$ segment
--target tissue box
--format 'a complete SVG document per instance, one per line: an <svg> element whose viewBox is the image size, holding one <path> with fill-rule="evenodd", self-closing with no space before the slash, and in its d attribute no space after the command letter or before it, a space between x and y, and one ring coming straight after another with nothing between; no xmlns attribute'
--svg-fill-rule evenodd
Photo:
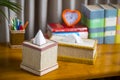
<svg viewBox="0 0 120 80"><path fill-rule="evenodd" d="M10 30L10 47L13 48L21 48L22 44L24 40L24 36L25 30Z"/></svg>
<svg viewBox="0 0 120 80"><path fill-rule="evenodd" d="M74 43L66 41L66 42L61 41L56 39L57 40L55 40L55 36L54 38L51 38L51 39L57 41L59 45L58 48L58 56L59 56L58 60L64 60L62 61L66 60L64 61L70 61L82 63L89 64L94 64L96 59L97 51L97 40L89 39L82 39L83 41L83 43Z"/></svg>
<svg viewBox="0 0 120 80"><path fill-rule="evenodd" d="M25 70L35 74L41 76L49 72L58 68L57 57L57 47L58 49L57 43L53 41L47 40L47 43L43 44L44 45L38 46L36 45L31 42L23 42L23 47L22 58L22 62L20 66L21 68Z"/></svg>

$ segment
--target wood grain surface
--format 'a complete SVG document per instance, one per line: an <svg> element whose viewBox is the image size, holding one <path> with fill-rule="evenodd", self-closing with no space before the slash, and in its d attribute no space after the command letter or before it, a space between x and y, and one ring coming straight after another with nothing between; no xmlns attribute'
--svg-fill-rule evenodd
<svg viewBox="0 0 120 80"><path fill-rule="evenodd" d="M23 70L20 68L20 64L22 60L22 49L12 49L7 46L9 45L1 44L0 45L0 80L73 80L73 79L77 80L86 79L90 79L106 77L116 76L120 76L120 45L117 44L113 45L98 45L98 50L97 48L98 54L97 59L95 64L93 65L81 64L77 62L76 62L58 61L59 67L58 69L40 77L41 76L38 76Z"/></svg>

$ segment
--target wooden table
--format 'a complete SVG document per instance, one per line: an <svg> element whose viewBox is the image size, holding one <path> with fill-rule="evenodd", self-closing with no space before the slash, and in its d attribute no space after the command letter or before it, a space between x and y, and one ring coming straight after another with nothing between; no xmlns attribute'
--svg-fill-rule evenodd
<svg viewBox="0 0 120 80"><path fill-rule="evenodd" d="M56 70L49 73L45 75L40 77L23 70L20 68L20 64L22 59L22 49L11 49L6 45L0 44L0 80L39 80L43 79L44 80L51 80L60 79L64 80L69 79L69 80L78 79L89 79L105 77L116 76L120 76L120 45L98 45L98 54L97 58L96 63L95 65L91 65L76 63L76 62L58 61L59 65L59 68Z"/></svg>

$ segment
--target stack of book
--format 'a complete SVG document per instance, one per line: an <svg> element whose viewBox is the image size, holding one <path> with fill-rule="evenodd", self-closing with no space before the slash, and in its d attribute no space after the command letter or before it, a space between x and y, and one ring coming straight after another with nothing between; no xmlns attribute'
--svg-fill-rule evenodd
<svg viewBox="0 0 120 80"><path fill-rule="evenodd" d="M104 10L105 11L104 15L105 19L105 26L104 24L105 28L105 37L104 41L105 39L104 43L107 44L114 44L115 42L116 28L116 21L117 17L116 19L117 13L117 9L116 9L113 7L109 5L105 4L104 5L100 5Z"/></svg>
<svg viewBox="0 0 120 80"><path fill-rule="evenodd" d="M86 26L78 25L77 27L77 25L74 27L70 28L63 24L53 23L51 23L47 25L47 33L48 37L53 37L55 35L64 36L74 34L78 35L79 37L87 39L88 37L88 28Z"/></svg>
<svg viewBox="0 0 120 80"><path fill-rule="evenodd" d="M111 6L115 7L117 10L117 17L116 30L116 34L115 43L120 43L120 5L115 4L111 4Z"/></svg>
<svg viewBox="0 0 120 80"><path fill-rule="evenodd" d="M96 5L82 5L82 11L81 9L82 15L82 21L81 19L82 24L84 24L88 27L89 31L89 37L90 39L94 39L98 40L98 44L103 44L104 40L104 8L103 10L100 6Z"/></svg>

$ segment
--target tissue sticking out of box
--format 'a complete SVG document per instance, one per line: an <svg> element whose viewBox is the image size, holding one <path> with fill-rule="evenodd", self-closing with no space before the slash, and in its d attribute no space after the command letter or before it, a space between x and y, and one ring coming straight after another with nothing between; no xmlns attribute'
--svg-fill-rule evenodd
<svg viewBox="0 0 120 80"><path fill-rule="evenodd" d="M62 42L75 43L83 43L83 40L80 38L82 37L80 37L75 34L72 34L68 35L58 35L60 36L56 35L52 36L51 39L52 40L56 41L57 42L62 41Z"/></svg>
<svg viewBox="0 0 120 80"><path fill-rule="evenodd" d="M83 43L83 39L82 41L81 37L77 36L76 34L72 34L73 38L75 39L75 43Z"/></svg>
<svg viewBox="0 0 120 80"><path fill-rule="evenodd" d="M33 44L40 45L38 46L45 44L46 42L46 40L41 30L40 29L36 35L33 40Z"/></svg>

